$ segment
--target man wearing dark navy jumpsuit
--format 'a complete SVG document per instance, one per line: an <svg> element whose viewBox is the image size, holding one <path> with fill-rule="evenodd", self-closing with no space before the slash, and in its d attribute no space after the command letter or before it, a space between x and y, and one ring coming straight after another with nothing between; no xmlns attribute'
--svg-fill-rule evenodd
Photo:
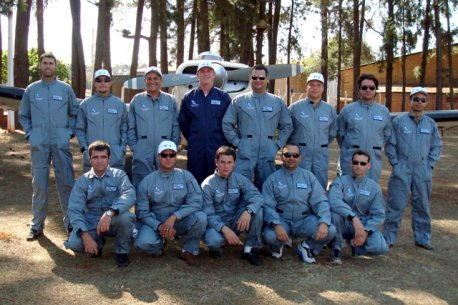
<svg viewBox="0 0 458 305"><path fill-rule="evenodd" d="M231 101L230 96L225 92L213 86L216 75L212 63L208 61L203 61L198 65L197 76L199 80L199 87L190 91L183 97L179 117L179 122L180 128L185 138L188 142L187 157L188 157L187 168L194 176L200 185L206 177L214 173L215 169L214 155L216 151L220 146L228 144L222 130L222 119Z"/></svg>

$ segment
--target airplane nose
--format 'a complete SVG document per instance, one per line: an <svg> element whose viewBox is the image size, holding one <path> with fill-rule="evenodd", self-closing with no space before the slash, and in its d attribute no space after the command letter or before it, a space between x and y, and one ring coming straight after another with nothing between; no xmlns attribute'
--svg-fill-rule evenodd
<svg viewBox="0 0 458 305"><path fill-rule="evenodd" d="M227 72L223 66L219 64L215 63L213 63L213 67L216 75L214 82L214 85L219 88L222 90L227 82L228 78Z"/></svg>

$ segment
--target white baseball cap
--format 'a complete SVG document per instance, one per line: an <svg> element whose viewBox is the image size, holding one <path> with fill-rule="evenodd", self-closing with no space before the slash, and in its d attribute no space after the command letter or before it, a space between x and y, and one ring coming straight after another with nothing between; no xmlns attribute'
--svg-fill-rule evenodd
<svg viewBox="0 0 458 305"><path fill-rule="evenodd" d="M320 73L315 72L313 73L312 73L308 76L307 81L307 85L310 81L315 80L322 82L324 85L324 78L322 74Z"/></svg>
<svg viewBox="0 0 458 305"><path fill-rule="evenodd" d="M426 95L428 95L428 94L427 90L423 87L416 87L412 89L410 93L410 97L418 93L422 93Z"/></svg>
<svg viewBox="0 0 458 305"><path fill-rule="evenodd" d="M153 66L148 67L145 71L144 74L145 78L149 73L153 72L160 76L162 79L162 74L161 70L157 67Z"/></svg>
<svg viewBox="0 0 458 305"><path fill-rule="evenodd" d="M94 74L94 79L95 79L101 76L105 76L111 78L111 76L108 70L104 69L101 69L97 70Z"/></svg>
<svg viewBox="0 0 458 305"><path fill-rule="evenodd" d="M212 68L210 69L214 70L214 68L211 62L209 61L203 61L199 63L197 70L198 71L205 67Z"/></svg>
<svg viewBox="0 0 458 305"><path fill-rule="evenodd" d="M177 147L175 143L169 140L165 140L161 142L158 147L158 154L159 154L165 150L169 149L175 151L173 152L177 152Z"/></svg>

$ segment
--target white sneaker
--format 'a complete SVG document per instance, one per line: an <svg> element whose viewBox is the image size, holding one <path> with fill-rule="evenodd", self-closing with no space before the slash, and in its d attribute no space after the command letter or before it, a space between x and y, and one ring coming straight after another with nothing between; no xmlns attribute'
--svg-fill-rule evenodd
<svg viewBox="0 0 458 305"><path fill-rule="evenodd" d="M271 253L272 257L276 258L278 259L282 257L283 253L283 251L284 245L282 245L279 251L280 252L273 252Z"/></svg>
<svg viewBox="0 0 458 305"><path fill-rule="evenodd" d="M312 249L303 241L304 242L299 243L299 244L296 248L296 252L300 257L302 261L307 263L312 264L316 262Z"/></svg>

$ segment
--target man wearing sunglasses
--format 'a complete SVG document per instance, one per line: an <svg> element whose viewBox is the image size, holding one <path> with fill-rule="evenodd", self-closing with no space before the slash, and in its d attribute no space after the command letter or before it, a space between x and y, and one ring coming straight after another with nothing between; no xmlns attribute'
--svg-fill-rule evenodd
<svg viewBox="0 0 458 305"><path fill-rule="evenodd" d="M376 103L375 98L378 87L378 80L373 74L361 74L358 80L359 95L360 99L345 106L340 113L338 117L338 131L337 138L340 148L340 166L344 175L351 174L351 158L354 152L358 150L366 151L371 156L371 168L367 173L368 177L378 182L382 168L382 148L391 134L391 119L389 111L386 107L380 104Z"/></svg>
<svg viewBox="0 0 458 305"><path fill-rule="evenodd" d="M165 140L170 140L178 145L180 141L180 131L178 121L178 113L177 104L174 97L170 94L161 91L161 86L163 81L161 70L154 66L147 68L144 74L144 80L146 91L135 95L130 103L128 115L128 143L130 148L133 152L132 173L132 181L136 189L145 176L157 169L158 165L156 157L158 145Z"/></svg>
<svg viewBox="0 0 458 305"><path fill-rule="evenodd" d="M311 264L316 262L315 255L319 254L323 247L334 238L336 232L335 228L331 223L331 216L328 199L324 190L314 175L309 171L300 167L301 157L299 147L294 144L287 144L282 150L283 167L278 170L268 177L263 186L262 192L264 199L264 221L263 236L266 243L270 246L273 257L278 258L282 257L284 245L292 245L292 239L297 238L303 239L296 247L296 252L303 262Z"/></svg>
<svg viewBox="0 0 458 305"><path fill-rule="evenodd" d="M111 155L110 145L103 141L95 141L89 145L88 152L92 169L81 176L76 182L71 194L69 202L68 213L73 229L68 240L64 242L65 247L77 252L84 252L93 257L101 257L106 235L116 237L116 258L118 267L127 267L129 263L128 254L130 250L132 239L131 237L135 222L135 216L128 211L134 204L136 197L135 189L124 171L109 167Z"/></svg>
<svg viewBox="0 0 458 305"><path fill-rule="evenodd" d="M165 140L159 144L157 157L159 166L158 170L145 177L140 184L137 193L136 211L137 219L141 225L135 243L136 247L145 252L154 256L162 256L165 240L172 240L176 237L181 236L183 242L180 257L192 266L197 266L200 240L207 226L207 216L202 211L202 194L201 189L196 180L191 173L185 170L175 168L177 157L177 146L173 141Z"/></svg>
<svg viewBox="0 0 458 305"><path fill-rule="evenodd" d="M429 201L432 188L432 171L441 154L442 144L441 138L435 121L422 113L426 107L428 94L424 87L414 87L410 94L410 111L393 119L393 133L386 146L386 155L392 166L392 172L388 184L388 192L386 212L386 218L384 226L384 237L390 246L395 244L405 209L410 195L412 207L412 226L415 245L428 250L432 250L431 239L431 218Z"/></svg>
<svg viewBox="0 0 458 305"><path fill-rule="evenodd" d="M111 149L110 166L115 168L124 169L124 163L123 158L126 150L127 138L127 111L126 104L119 98L111 94L112 82L110 72L104 69L99 69L94 74L94 80L95 94L83 101L80 105L75 132L80 146L80 149L83 154L83 173L89 171L91 167L89 156L87 151L89 144L97 140L102 140L110 144Z"/></svg>
<svg viewBox="0 0 458 305"><path fill-rule="evenodd" d="M332 250L331 263L336 264L342 264L342 259L341 251L344 244L344 240L349 240L352 250L352 256L361 255L379 255L387 252L388 248L381 232L380 228L384 220L385 212L385 205L383 195L379 184L365 175L371 167L370 159L370 155L363 151L359 150L352 154L351 164L352 174L337 177L330 186L329 199L332 215L332 222L335 226L337 231L335 239L331 242Z"/></svg>
<svg viewBox="0 0 458 305"><path fill-rule="evenodd" d="M237 157L237 162L235 170L252 180L254 173L254 184L261 191L263 183L268 176L275 171L275 160L278 150L285 145L293 129L292 121L290 115L284 102L280 97L267 92L268 74L267 68L263 65L258 65L252 68L251 75L251 84L252 92L237 96L228 108L223 119L223 132L229 142L233 145L238 148ZM278 128L278 137L276 140L275 135Z"/></svg>
<svg viewBox="0 0 458 305"><path fill-rule="evenodd" d="M208 215L208 227L205 233L205 242L209 249L210 256L217 259L221 256L222 248L226 242L230 245L241 245L243 244L238 236L242 233L246 234L244 245L244 252L242 257L253 265L259 266L262 263L252 248L258 248L262 246L261 235L261 229L263 220L262 209L263 197L249 179L238 173L233 173L236 157L236 153L233 148L226 146L222 146L217 150L215 158L216 166L216 170L214 174L206 178L202 184L204 212Z"/></svg>
<svg viewBox="0 0 458 305"><path fill-rule="evenodd" d="M307 79L307 98L293 103L289 108L292 118L294 128L291 137L289 141L299 145L302 158L300 166L312 172L325 190L327 189L329 160L329 145L337 135L337 115L335 110L332 106L321 100L324 89L324 76L320 73L311 73Z"/></svg>

